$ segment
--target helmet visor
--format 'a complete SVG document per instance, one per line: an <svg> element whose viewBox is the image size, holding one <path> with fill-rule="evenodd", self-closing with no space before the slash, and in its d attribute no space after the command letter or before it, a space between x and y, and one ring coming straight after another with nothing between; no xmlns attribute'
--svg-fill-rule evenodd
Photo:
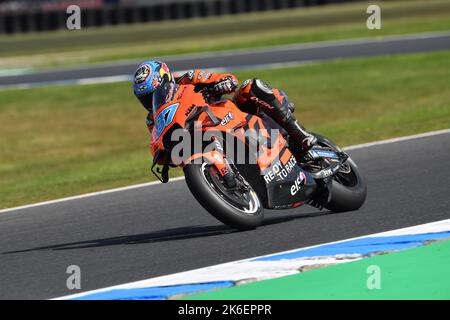
<svg viewBox="0 0 450 320"><path fill-rule="evenodd" d="M147 94L146 95L138 96L138 99L146 110L150 112L152 111L153 96L153 92Z"/></svg>

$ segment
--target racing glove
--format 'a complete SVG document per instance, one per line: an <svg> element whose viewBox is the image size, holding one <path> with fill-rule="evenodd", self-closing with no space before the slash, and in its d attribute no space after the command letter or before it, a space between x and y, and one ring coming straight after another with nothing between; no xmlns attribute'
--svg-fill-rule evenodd
<svg viewBox="0 0 450 320"><path fill-rule="evenodd" d="M187 85L185 84L190 84L195 86L197 91L209 91L210 94L217 95L227 94L233 92L237 88L238 82L237 78L234 75L226 73L215 73L204 71L205 70L195 69L197 70L192 70L180 75L175 73L175 79L177 83Z"/></svg>
<svg viewBox="0 0 450 320"><path fill-rule="evenodd" d="M221 79L213 84L211 89L214 93L219 95L224 94L226 94L234 92L237 87L237 82L236 78L232 77L227 77L222 79Z"/></svg>

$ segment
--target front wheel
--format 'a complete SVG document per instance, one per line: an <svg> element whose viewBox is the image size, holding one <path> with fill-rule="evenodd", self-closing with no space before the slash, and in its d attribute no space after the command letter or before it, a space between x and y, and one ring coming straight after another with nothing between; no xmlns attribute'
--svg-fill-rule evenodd
<svg viewBox="0 0 450 320"><path fill-rule="evenodd" d="M331 193L331 201L324 207L329 210L336 212L351 211L359 209L365 202L367 191L367 187L365 181L358 171L358 168L350 157L345 164L346 173L341 171L337 173L332 182Z"/></svg>
<svg viewBox="0 0 450 320"><path fill-rule="evenodd" d="M239 178L240 182L237 187L229 188L223 180L215 166L204 163L202 164L189 164L184 167L185 180L191 192L198 202L213 216L223 223L231 227L241 230L246 230L253 229L261 225L264 216L262 206L256 193L250 185L245 180L241 175Z"/></svg>

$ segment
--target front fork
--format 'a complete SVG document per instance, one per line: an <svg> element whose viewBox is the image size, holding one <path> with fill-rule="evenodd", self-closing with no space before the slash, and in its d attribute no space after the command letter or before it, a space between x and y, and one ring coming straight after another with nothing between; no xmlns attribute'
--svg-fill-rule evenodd
<svg viewBox="0 0 450 320"><path fill-rule="evenodd" d="M236 174L234 171L233 167L228 160L225 155L223 147L219 139L213 136L214 149L210 151L199 154L195 154L188 159L186 164L190 162L195 161L195 159L202 158L211 163L217 170L227 186L228 187L232 188L236 187L237 182L236 179Z"/></svg>
<svg viewBox="0 0 450 320"><path fill-rule="evenodd" d="M324 205L328 204L331 200L331 195L332 181L335 174L337 174L341 167L348 159L348 154L342 151L335 151L336 155L338 156L338 160L331 164L327 160L328 165L320 171L314 173L310 173L316 181L317 186L317 190L315 196L310 199L307 203L317 208L322 209ZM314 159L314 155L310 158Z"/></svg>

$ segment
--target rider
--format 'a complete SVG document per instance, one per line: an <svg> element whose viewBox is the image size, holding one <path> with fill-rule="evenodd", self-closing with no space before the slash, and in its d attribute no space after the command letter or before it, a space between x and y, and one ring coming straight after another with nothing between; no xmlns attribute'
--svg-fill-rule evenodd
<svg viewBox="0 0 450 320"><path fill-rule="evenodd" d="M202 91L209 98L218 98L224 94L229 94L235 92L233 101L245 112L257 115L265 114L271 118L287 131L289 137L289 147L298 161L301 161L306 153L316 141L315 137L307 132L296 120L291 110L291 105L288 101L287 97L282 91L274 89L259 79L250 79L245 81L237 91L238 81L234 75L227 73L215 73L202 70L193 70L180 74L173 75L165 63L156 60L152 60L141 63L135 72L133 89L136 96L149 113L147 117L147 126L151 133L154 123L152 108L153 106L153 94L156 88L167 82L183 85L193 85L198 89L207 89Z"/></svg>

